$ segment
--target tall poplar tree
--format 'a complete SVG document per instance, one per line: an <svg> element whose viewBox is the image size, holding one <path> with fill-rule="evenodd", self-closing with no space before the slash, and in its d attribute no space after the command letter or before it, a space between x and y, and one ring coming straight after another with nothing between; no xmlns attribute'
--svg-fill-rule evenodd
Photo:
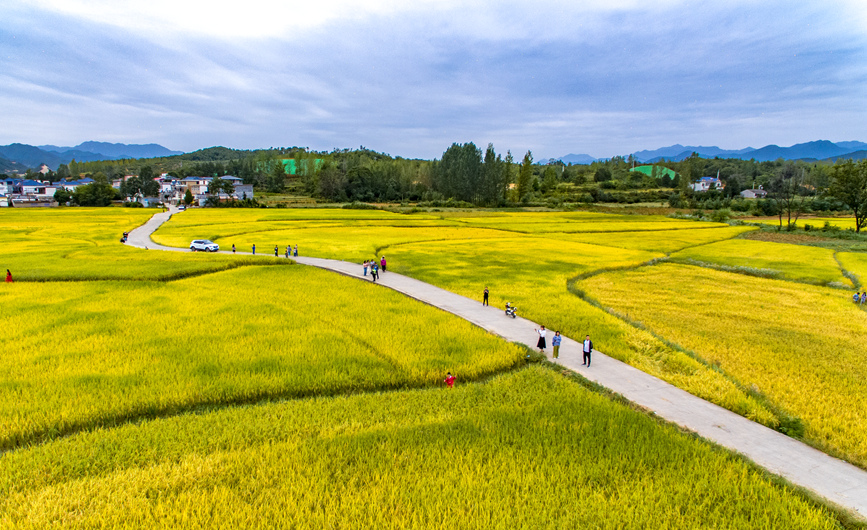
<svg viewBox="0 0 867 530"><path fill-rule="evenodd" d="M532 167L533 159L531 151L528 150L524 157L519 169L517 186L518 194L518 201L522 200L532 189Z"/></svg>

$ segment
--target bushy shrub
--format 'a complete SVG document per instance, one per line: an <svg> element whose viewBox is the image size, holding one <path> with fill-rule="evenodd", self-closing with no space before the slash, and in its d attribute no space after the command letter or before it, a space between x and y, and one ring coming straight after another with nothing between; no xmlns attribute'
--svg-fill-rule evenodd
<svg viewBox="0 0 867 530"><path fill-rule="evenodd" d="M730 208L731 210L739 212L746 212L750 210L750 205L747 201L738 199L738 200L731 201Z"/></svg>
<svg viewBox="0 0 867 530"><path fill-rule="evenodd" d="M713 211L711 215L711 220L715 222L724 223L730 219L731 215L731 211L728 209L722 208L724 209L718 209Z"/></svg>

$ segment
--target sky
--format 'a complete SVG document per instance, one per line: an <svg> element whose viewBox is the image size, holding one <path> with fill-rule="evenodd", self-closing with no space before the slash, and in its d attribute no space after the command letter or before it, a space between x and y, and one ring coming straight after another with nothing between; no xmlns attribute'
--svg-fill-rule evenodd
<svg viewBox="0 0 867 530"><path fill-rule="evenodd" d="M530 149L537 161L571 153L607 157L671 145L713 145L728 149L792 144L821 139L867 141L867 13L862 0L778 1L581 0L571 1L383 0L245 1L0 0L0 143L72 146L88 140L127 143L154 143L186 152L217 145L243 149L300 146L318 150L363 147L407 158L438 158L454 142L492 143L499 154L511 150L518 160Z"/></svg>

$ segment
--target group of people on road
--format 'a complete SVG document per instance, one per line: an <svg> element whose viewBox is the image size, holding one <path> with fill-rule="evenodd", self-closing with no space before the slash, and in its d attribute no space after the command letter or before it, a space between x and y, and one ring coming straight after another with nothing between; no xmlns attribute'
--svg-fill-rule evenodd
<svg viewBox="0 0 867 530"><path fill-rule="evenodd" d="M583 355L583 366L590 366L593 344L588 334L582 344ZM546 341L547 333L545 326L542 326L534 331L538 334L537 348L539 348L540 353L544 353L547 345ZM556 331L551 341L553 349L553 358L558 360L562 338L560 331ZM486 285L483 292L483 300L482 302L484 306L489 306L489 299L490 291ZM506 305L506 314L509 316L513 315L514 307L508 302Z"/></svg>
<svg viewBox="0 0 867 530"><path fill-rule="evenodd" d="M582 345L583 359L582 366L590 367L591 357L593 349L593 343L588 333ZM547 331L544 325L535 331L539 336L537 343L540 353L544 353L546 348L546 339ZM553 353L552 358L559 359L559 350L561 345L562 337L559 331L555 331L552 341Z"/></svg>
<svg viewBox="0 0 867 530"><path fill-rule="evenodd" d="M293 249L291 244L286 246L285 255L287 259L291 256L293 256ZM279 246L275 244L274 251L274 256L279 258ZM294 257L298 257L298 246L297 243L294 247ZM256 253L256 246L254 243L252 246L252 254L255 255ZM235 244L232 244L232 253L235 254L236 252L236 248Z"/></svg>
<svg viewBox="0 0 867 530"><path fill-rule="evenodd" d="M864 306L867 302L867 291L866 291L862 293L861 294L859 298L859 292L855 292L853 296L853 302L862 306Z"/></svg>
<svg viewBox="0 0 867 530"><path fill-rule="evenodd" d="M370 270L372 281L376 282L380 274L386 272L387 264L385 256L382 256L378 264L376 259L370 260L366 260L362 263L363 271L363 276L368 276L368 270Z"/></svg>

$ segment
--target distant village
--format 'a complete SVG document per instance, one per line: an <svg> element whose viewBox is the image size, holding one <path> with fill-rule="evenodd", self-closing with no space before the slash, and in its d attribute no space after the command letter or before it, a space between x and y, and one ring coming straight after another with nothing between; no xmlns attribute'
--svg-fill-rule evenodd
<svg viewBox="0 0 867 530"><path fill-rule="evenodd" d="M208 189L214 177L192 176L180 179L172 177L165 173L153 179L159 184L159 195L154 197L132 196L123 198L124 202L137 202L146 207L154 207L165 204L177 205L183 202L188 189L193 197L193 204L203 206L210 198L224 202L254 198L253 184L243 184L242 179L232 176L220 176L221 180L231 183L234 189L231 195L223 190L216 194L209 194ZM55 198L56 191L62 189L72 193L79 187L94 183L93 179L86 177L75 180L62 179L55 182L22 178L9 177L0 179L0 207L54 207L60 205ZM135 176L127 175L111 181L113 189L120 190L123 182ZM42 175L49 173L49 168L43 164L39 171Z"/></svg>
<svg viewBox="0 0 867 530"><path fill-rule="evenodd" d="M705 192L713 190L720 190L725 189L725 183L718 177L701 177L697 182L690 184L690 188L695 192ZM746 189L740 192L741 197L747 199L764 198L767 196L767 192L761 186L757 189Z"/></svg>

